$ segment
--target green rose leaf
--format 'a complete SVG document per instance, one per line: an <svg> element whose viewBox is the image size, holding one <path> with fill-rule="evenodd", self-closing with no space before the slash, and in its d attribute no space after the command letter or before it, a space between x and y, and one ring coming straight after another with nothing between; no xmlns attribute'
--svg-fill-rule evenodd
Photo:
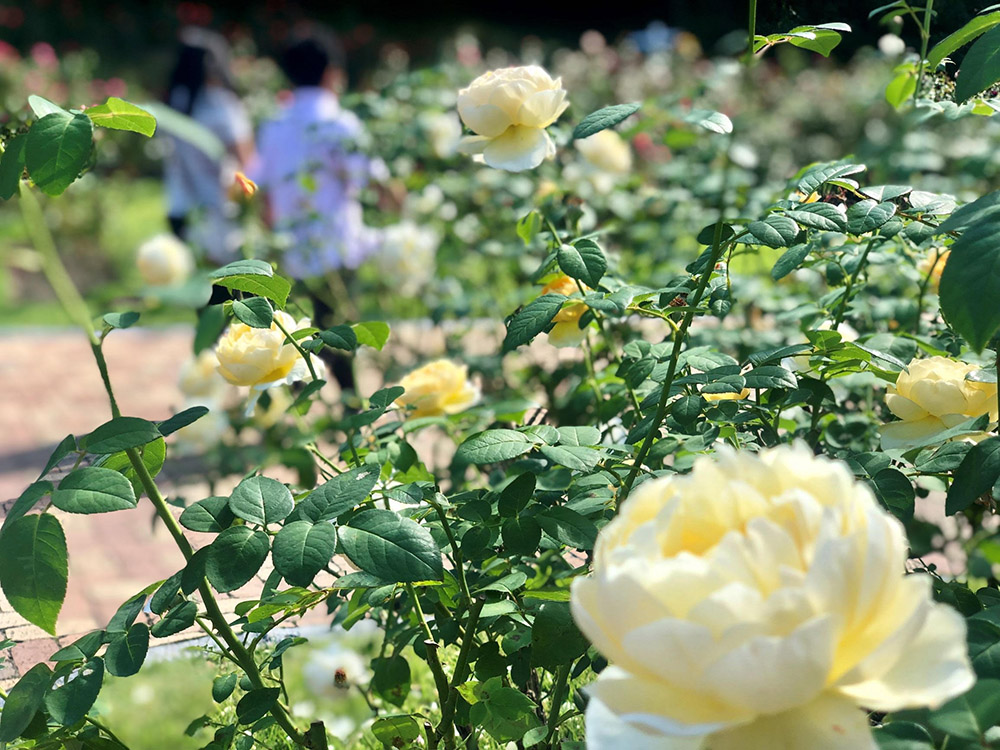
<svg viewBox="0 0 1000 750"><path fill-rule="evenodd" d="M151 598L149 607L152 612L156 614L161 614L171 606L181 589L181 584L183 575L183 571L178 571L165 580L159 587Z"/></svg>
<svg viewBox="0 0 1000 750"><path fill-rule="evenodd" d="M348 351L353 351L357 348L358 342L356 334L353 328L348 325L338 325L329 329L319 332L318 337L329 347Z"/></svg>
<svg viewBox="0 0 1000 750"><path fill-rule="evenodd" d="M601 131L614 126L636 113L641 107L641 103L629 103L608 106L589 114L575 127L572 136L574 140L584 139Z"/></svg>
<svg viewBox="0 0 1000 750"><path fill-rule="evenodd" d="M377 350L381 351L388 340L390 333L390 328L388 324L380 321L367 321L354 324L352 328L355 334L356 340L358 345L368 346Z"/></svg>
<svg viewBox="0 0 1000 750"><path fill-rule="evenodd" d="M51 482L45 481L35 482L28 486L7 513L0 528L1 535L9 525L29 512L36 505L39 500L52 492L53 486Z"/></svg>
<svg viewBox="0 0 1000 750"><path fill-rule="evenodd" d="M275 275L266 275L259 272L253 273L250 272L216 278L214 283L229 289L245 292L272 300L279 309L284 307L291 289L291 283L285 278Z"/></svg>
<svg viewBox="0 0 1000 750"><path fill-rule="evenodd" d="M958 73L955 84L955 97L958 102L963 102L987 90L1000 79L1000 28L994 28L982 34L965 55Z"/></svg>
<svg viewBox="0 0 1000 750"><path fill-rule="evenodd" d="M371 726L372 733L386 748L395 747L409 747L421 734L420 726L411 715L394 714L378 718Z"/></svg>
<svg viewBox="0 0 1000 750"><path fill-rule="evenodd" d="M161 434L154 423L139 418L131 417L117 417L100 426L81 439L81 443L91 454L110 454L141 446L160 438Z"/></svg>
<svg viewBox="0 0 1000 750"><path fill-rule="evenodd" d="M257 275L270 277L274 277L274 271L271 265L265 261L254 259L242 259L233 262L214 270L209 273L209 277L213 279L221 279L229 277L251 275Z"/></svg>
<svg viewBox="0 0 1000 750"><path fill-rule="evenodd" d="M937 227L935 234L957 231L962 232L974 225L990 221L994 221L1000 217L1000 191L993 191L958 209L947 219Z"/></svg>
<svg viewBox="0 0 1000 750"><path fill-rule="evenodd" d="M68 574L68 556L64 532L58 519L48 514L25 515L6 527L0 547L0 586L10 604L22 617L54 636L56 620L65 597Z"/></svg>
<svg viewBox="0 0 1000 750"><path fill-rule="evenodd" d="M123 474L108 468L92 466L78 469L67 475L52 494L52 503L58 508L67 512L86 514L109 512L134 508L137 502L132 484Z"/></svg>
<svg viewBox="0 0 1000 750"><path fill-rule="evenodd" d="M213 682L212 691L213 700L217 703L221 703L227 699L234 691L238 681L238 675L234 672L216 677Z"/></svg>
<svg viewBox="0 0 1000 750"><path fill-rule="evenodd" d="M854 204L847 209L847 231L852 234L859 235L874 231L885 224L894 216L896 209L895 204L888 202L879 203L874 200L866 199Z"/></svg>
<svg viewBox="0 0 1000 750"><path fill-rule="evenodd" d="M844 231L847 227L847 220L845 214L832 204L821 202L803 205L799 208L786 210L784 214L802 225L807 227L824 231Z"/></svg>
<svg viewBox="0 0 1000 750"><path fill-rule="evenodd" d="M411 672L408 661L397 653L389 657L376 658L372 660L373 675L371 685L373 690L386 701L397 706L402 706L410 690L411 684Z"/></svg>
<svg viewBox="0 0 1000 750"><path fill-rule="evenodd" d="M150 113L135 105L116 97L109 97L104 104L86 109L85 113L96 126L138 133L150 138L156 130L156 119Z"/></svg>
<svg viewBox="0 0 1000 750"><path fill-rule="evenodd" d="M273 321L273 310L268 299L264 297L254 297L244 301L234 300L232 304L232 312L238 320L253 328L269 329Z"/></svg>
<svg viewBox="0 0 1000 750"><path fill-rule="evenodd" d="M361 569L386 581L399 582L416 582L442 579L443 569L440 550L428 531L413 521L388 510L371 509L362 511L350 519L347 526L340 527L340 541L345 554Z"/></svg>
<svg viewBox="0 0 1000 750"><path fill-rule="evenodd" d="M976 16L960 28L935 45L928 54L927 59L930 69L935 70L946 58L966 44L972 41L990 29L1000 24L1000 10L994 12Z"/></svg>
<svg viewBox="0 0 1000 750"><path fill-rule="evenodd" d="M886 468L877 472L871 480L878 500L897 517L905 522L912 519L915 499L915 493L912 483L902 472L892 468Z"/></svg>
<svg viewBox="0 0 1000 750"><path fill-rule="evenodd" d="M178 633L194 625L198 610L197 604L193 601L184 601L169 610L165 616L152 626L151 633L153 637L162 638Z"/></svg>
<svg viewBox="0 0 1000 750"><path fill-rule="evenodd" d="M12 138L7 142L5 150L0 157L0 199L9 201L18 191L20 182L25 166L25 152L27 140L27 134L21 134Z"/></svg>
<svg viewBox="0 0 1000 750"><path fill-rule="evenodd" d="M808 196L826 182L862 172L866 169L865 165L841 163L821 163L810 167L801 175L797 184L797 190L804 195Z"/></svg>
<svg viewBox="0 0 1000 750"><path fill-rule="evenodd" d="M729 117L722 113L716 111L704 109L693 109L685 115L684 121L715 133L722 134L727 134L733 132L733 124Z"/></svg>
<svg viewBox="0 0 1000 750"><path fill-rule="evenodd" d="M939 291L942 312L947 320L975 351L980 352L1000 328L1000 305L983 304L983 300L1000 299L1000 222L992 222L978 223L967 229L951 247L951 252L942 274Z"/></svg>
<svg viewBox="0 0 1000 750"><path fill-rule="evenodd" d="M315 577L327 564L333 556L337 542L337 532L332 524L323 522L314 524L310 521L294 521L281 528L274 539L272 553L275 569L293 586L309 586Z"/></svg>
<svg viewBox="0 0 1000 750"><path fill-rule="evenodd" d="M775 263L771 271L772 279L776 281L782 279L801 265L809 255L811 248L808 244L802 244L793 247L782 254Z"/></svg>
<svg viewBox="0 0 1000 750"><path fill-rule="evenodd" d="M236 705L237 720L242 724L252 724L265 716L271 710L280 695L280 688L274 687L272 688L260 688L252 690L245 694Z"/></svg>
<svg viewBox="0 0 1000 750"><path fill-rule="evenodd" d="M534 443L526 434L508 429L495 429L478 433L471 436L460 445L455 455L455 460L466 463L479 465L502 462L519 456L530 451L534 447Z"/></svg>
<svg viewBox="0 0 1000 750"><path fill-rule="evenodd" d="M31 723L37 711L41 708L54 679L54 675L47 665L40 663L28 670L9 691L0 714L0 743L14 742Z"/></svg>
<svg viewBox="0 0 1000 750"><path fill-rule="evenodd" d="M108 313L102 316L102 320L104 324L113 329L127 329L136 323L140 318L140 313L131 311L119 313Z"/></svg>
<svg viewBox="0 0 1000 750"><path fill-rule="evenodd" d="M261 531L254 531L245 526L236 526L223 530L207 549L208 554L205 559L205 574L212 585L221 593L236 590L251 580L266 560L270 546L268 535Z"/></svg>
<svg viewBox="0 0 1000 750"><path fill-rule="evenodd" d="M135 623L125 632L118 633L111 637L104 658L108 673L118 677L128 677L137 673L145 660L148 649L150 633L148 626L144 623Z"/></svg>
<svg viewBox="0 0 1000 750"><path fill-rule="evenodd" d="M761 221L754 221L747 225L747 230L758 243L774 248L788 247L792 245L800 230L797 224L790 218L783 215L773 214Z"/></svg>
<svg viewBox="0 0 1000 750"><path fill-rule="evenodd" d="M537 666L553 671L559 666L568 665L586 652L589 644L575 624L568 603L560 602L545 602L540 606L531 630L532 662Z"/></svg>
<svg viewBox="0 0 1000 750"><path fill-rule="evenodd" d="M231 525L235 517L229 506L229 498L213 496L194 503L183 511L179 519L180 524L191 531L211 533L220 533Z"/></svg>
<svg viewBox="0 0 1000 750"><path fill-rule="evenodd" d="M64 683L48 693L45 699L45 706L50 716L58 723L64 726L71 726L81 720L94 705L103 683L104 673L104 661L100 658L93 658L69 675Z"/></svg>
<svg viewBox="0 0 1000 750"><path fill-rule="evenodd" d="M594 523L579 513L566 507L557 506L547 509L534 517L543 530L557 541L567 546L582 550L592 550L597 538L597 529Z"/></svg>
<svg viewBox="0 0 1000 750"><path fill-rule="evenodd" d="M988 493L1000 477L1000 437L991 437L974 445L965 455L954 475L954 480L948 490L945 509L947 515L953 515L969 507L981 496Z"/></svg>
<svg viewBox="0 0 1000 750"><path fill-rule="evenodd" d="M557 252L557 259L560 269L573 279L578 279L591 288L596 289L607 268L607 260L602 249L594 241L587 239L581 239L572 244L562 244Z"/></svg>
<svg viewBox="0 0 1000 750"><path fill-rule="evenodd" d="M55 662L78 661L85 661L93 658L105 642L105 630L96 630L82 636L71 644L59 650L50 656L49 660Z"/></svg>
<svg viewBox="0 0 1000 750"><path fill-rule="evenodd" d="M258 475L243 480L235 489L229 499L229 507L236 516L250 522L262 525L279 522L288 516L294 507L294 501L288 487L274 479Z"/></svg>
<svg viewBox="0 0 1000 750"><path fill-rule="evenodd" d="M932 727L958 739L978 742L989 728L1000 722L1000 680L987 679L979 681L969 692L948 702L930 714L929 722Z"/></svg>
<svg viewBox="0 0 1000 750"><path fill-rule="evenodd" d="M536 483L536 478L533 473L527 472L518 476L503 489L498 500L498 513L504 517L515 517L523 510L534 495Z"/></svg>
<svg viewBox="0 0 1000 750"><path fill-rule="evenodd" d="M547 329L567 298L562 294L548 293L537 298L511 316L507 324L507 331L503 344L503 351L507 352L531 341L539 334Z"/></svg>
<svg viewBox="0 0 1000 750"><path fill-rule="evenodd" d="M934 750L934 744L931 735L920 725L908 722L892 721L892 722L877 728L872 732L880 750Z"/></svg>
<svg viewBox="0 0 1000 750"><path fill-rule="evenodd" d="M501 536L508 553L515 556L532 555L537 550L541 537L542 530L538 521L533 516L519 516L505 521L501 528Z"/></svg>
<svg viewBox="0 0 1000 750"><path fill-rule="evenodd" d="M333 519L347 511L352 509L368 498L379 479L380 468L376 466L362 466L343 473L322 484L300 501L296 509L296 516L316 523Z"/></svg>
<svg viewBox="0 0 1000 750"><path fill-rule="evenodd" d="M536 708L534 702L519 690L503 686L499 677L494 677L476 686L475 695L477 700L469 709L470 719L475 726L480 726L498 742L503 743L521 739L525 733L541 724L535 712Z"/></svg>
<svg viewBox="0 0 1000 750"><path fill-rule="evenodd" d="M178 413L163 421L156 424L158 430L161 435L167 436L183 428L199 419L208 413L209 409L204 406L192 406Z"/></svg>
<svg viewBox="0 0 1000 750"><path fill-rule="evenodd" d="M61 194L79 175L88 163L93 146L93 125L86 115L61 112L52 112L37 120L28 132L25 147L25 164L32 180L45 194L53 196Z"/></svg>

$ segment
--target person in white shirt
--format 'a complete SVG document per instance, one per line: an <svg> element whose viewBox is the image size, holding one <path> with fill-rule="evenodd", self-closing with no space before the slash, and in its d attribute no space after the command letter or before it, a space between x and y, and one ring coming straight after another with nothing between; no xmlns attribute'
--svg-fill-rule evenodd
<svg viewBox="0 0 1000 750"><path fill-rule="evenodd" d="M164 164L168 220L174 233L201 252L211 261L222 264L237 258L241 236L234 217L236 210L226 197L236 172L245 168L253 153L252 127L244 106L233 89L229 68L229 48L224 38L205 29L188 27L181 32L181 44L167 94L167 105L190 117L216 135L227 149L221 160L208 155L196 145L172 136L168 137L170 145Z"/></svg>
<svg viewBox="0 0 1000 750"><path fill-rule="evenodd" d="M314 323L324 329L334 323L333 297L344 296L352 271L378 248L380 238L376 229L364 225L358 193L371 180L385 177L385 164L362 153L366 133L358 117L341 107L333 88L343 71L343 53L333 37L314 32L298 37L283 53L280 65L294 86L291 100L276 118L260 128L256 158L249 175L258 185L266 201L266 219L275 232L280 251L279 271L300 281L308 281L315 310ZM343 391L354 391L354 374L349 359L330 356L327 361ZM350 306L348 299L339 301L337 307ZM331 294L331 282L337 291Z"/></svg>

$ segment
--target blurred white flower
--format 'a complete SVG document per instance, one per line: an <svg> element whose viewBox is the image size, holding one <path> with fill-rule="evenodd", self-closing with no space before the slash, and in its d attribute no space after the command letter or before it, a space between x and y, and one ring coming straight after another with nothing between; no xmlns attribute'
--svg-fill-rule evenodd
<svg viewBox="0 0 1000 750"><path fill-rule="evenodd" d="M219 362L214 350L208 349L202 351L197 357L193 357L186 361L182 366L179 378L179 387L181 391L188 400L194 403L222 402L225 396L231 387L218 371Z"/></svg>
<svg viewBox="0 0 1000 750"><path fill-rule="evenodd" d="M605 129L587 138L576 140L574 144L576 148L590 165L601 171L617 175L628 174L632 168L632 155L628 142L612 129Z"/></svg>
<svg viewBox="0 0 1000 750"><path fill-rule="evenodd" d="M229 429L230 425L229 420L225 411L220 404L213 400L202 397L187 401L184 405L185 409L195 406L204 406L209 409L208 413L192 423L182 428L168 437L174 451L179 455L201 455L209 451L221 441Z"/></svg>
<svg viewBox="0 0 1000 750"><path fill-rule="evenodd" d="M354 651L338 643L334 643L324 649L314 651L303 668L303 677L312 694L335 699L345 697L352 686L366 684L370 678L367 660Z"/></svg>
<svg viewBox="0 0 1000 750"><path fill-rule="evenodd" d="M891 32L880 37L878 41L878 49L887 57L894 58L903 54L906 49L906 45L903 39Z"/></svg>
<svg viewBox="0 0 1000 750"><path fill-rule="evenodd" d="M441 113L425 112L420 115L420 123L429 138L432 150L437 157L444 159L449 158L457 153L462 134L462 128L458 117L453 112Z"/></svg>
<svg viewBox="0 0 1000 750"><path fill-rule="evenodd" d="M176 285L188 280L195 267L193 256L187 246L174 235L165 233L154 236L141 244L137 252L136 263L141 276L146 283L152 286Z"/></svg>
<svg viewBox="0 0 1000 750"><path fill-rule="evenodd" d="M435 267L435 257L440 241L438 233L432 228L418 225L411 221L405 220L397 224L386 227L382 230L382 245L377 257L379 266L384 277L392 282L400 295L413 297L433 278Z"/></svg>

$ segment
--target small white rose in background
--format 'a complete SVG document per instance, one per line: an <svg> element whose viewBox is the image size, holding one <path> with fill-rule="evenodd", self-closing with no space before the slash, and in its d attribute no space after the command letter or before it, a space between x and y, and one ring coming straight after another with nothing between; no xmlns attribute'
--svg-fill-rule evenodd
<svg viewBox="0 0 1000 750"><path fill-rule="evenodd" d="M303 677L312 694L335 699L345 697L352 686L366 684L371 676L366 660L356 652L338 643L334 643L324 649L313 651L303 669Z"/></svg>
<svg viewBox="0 0 1000 750"><path fill-rule="evenodd" d="M408 417L436 416L457 414L469 408L478 402L481 396L479 388L468 377L468 369L466 365L460 365L446 359L440 359L431 362L411 372L402 378L399 384L406 390L395 402L398 406L411 410L407 412Z"/></svg>
<svg viewBox="0 0 1000 750"><path fill-rule="evenodd" d="M438 158L445 159L452 157L457 153L462 136L462 127L458 117L453 112L439 113L425 112L420 115L419 121L430 141L432 151Z"/></svg>
<svg viewBox="0 0 1000 750"><path fill-rule="evenodd" d="M494 70L480 76L458 94L458 112L465 125L476 134L463 139L458 149L464 153L481 154L487 165L515 172L533 168L555 155L555 146L545 129L557 120L569 105L560 78L554 79L541 67L533 65Z"/></svg>
<svg viewBox="0 0 1000 750"><path fill-rule="evenodd" d="M164 286L181 284L191 276L195 267L194 259L188 247L174 235L165 233L154 236L141 244L137 252L136 263L141 276L149 286Z"/></svg>
<svg viewBox="0 0 1000 750"><path fill-rule="evenodd" d="M218 371L227 382L239 386L250 386L251 398L247 406L247 415L251 414L258 398L263 391L279 385L286 385L312 377L307 363L296 348L285 339L285 335L273 321L268 329L256 328L234 321L223 333L216 347L215 352L219 362ZM292 316L282 311L274 311L274 317L289 333L311 326L310 320L305 318L297 322ZM313 367L318 370L318 358L310 357Z"/></svg>
<svg viewBox="0 0 1000 750"><path fill-rule="evenodd" d="M998 418L998 384L972 381L966 377L981 368L944 357L937 356L910 362L906 371L900 373L894 386L889 387L886 397L886 406L901 420L883 425L880 429L882 450L904 449L933 437L972 418L988 414L994 426ZM975 440L986 438L987 432L968 437Z"/></svg>
<svg viewBox="0 0 1000 750"><path fill-rule="evenodd" d="M391 280L399 295L413 297L434 277L436 253L440 242L440 236L433 228L420 226L408 219L397 224L386 227L382 230L381 249L377 257L379 266L384 277Z"/></svg>
<svg viewBox="0 0 1000 750"><path fill-rule="evenodd" d="M904 40L895 34L889 33L880 37L878 41L878 47L881 53L887 57L894 58L903 54L906 49L906 44Z"/></svg>
<svg viewBox="0 0 1000 750"><path fill-rule="evenodd" d="M575 147L590 165L601 171L616 175L626 175L633 169L632 153L628 143L619 133L611 129L605 129L585 138L574 141Z"/></svg>
<svg viewBox="0 0 1000 750"><path fill-rule="evenodd" d="M588 749L770 750L775 747L820 750L875 750L866 709L883 712L940 704L968 690L975 681L966 647L964 618L953 608L933 601L929 575L905 575L907 544L902 525L880 507L868 486L857 481L846 464L815 456L804 443L751 453L722 448L715 456L698 458L690 475L652 479L639 486L597 538L592 576L573 581L570 607L581 630L611 663L589 687Z"/></svg>

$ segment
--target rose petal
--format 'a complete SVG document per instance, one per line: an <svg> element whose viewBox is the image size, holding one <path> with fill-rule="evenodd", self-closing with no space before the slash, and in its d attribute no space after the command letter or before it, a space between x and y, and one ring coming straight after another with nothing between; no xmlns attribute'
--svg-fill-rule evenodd
<svg viewBox="0 0 1000 750"><path fill-rule="evenodd" d="M552 144L548 135L543 129L519 126L512 126L502 135L489 142L484 149L483 153L486 163L492 167L512 171L520 171L537 167L549 155Z"/></svg>

